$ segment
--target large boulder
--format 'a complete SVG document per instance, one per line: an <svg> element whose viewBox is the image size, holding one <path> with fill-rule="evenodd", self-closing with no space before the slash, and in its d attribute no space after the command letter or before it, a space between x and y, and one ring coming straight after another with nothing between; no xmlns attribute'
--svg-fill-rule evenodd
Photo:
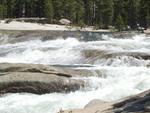
<svg viewBox="0 0 150 113"><path fill-rule="evenodd" d="M71 24L71 21L67 19L60 19L59 22L64 25L68 25Z"/></svg>
<svg viewBox="0 0 150 113"><path fill-rule="evenodd" d="M150 112L150 101L146 103L144 107L144 109L146 112Z"/></svg>
<svg viewBox="0 0 150 113"><path fill-rule="evenodd" d="M62 113L150 113L150 90L149 90L147 91L146 91L140 94L122 99L116 102L110 103L104 102L100 100L94 100L87 104L84 109L80 109L70 110L65 111Z"/></svg>
<svg viewBox="0 0 150 113"><path fill-rule="evenodd" d="M150 94L150 90L146 91L140 94L133 96L129 97L126 99L121 101L114 104L113 103L113 107L112 111L114 111L116 113L121 113L123 112L128 113L132 113L130 112L135 113L147 113L148 109L149 110Z"/></svg>
<svg viewBox="0 0 150 113"><path fill-rule="evenodd" d="M85 108L94 107L98 105L105 105L109 102L107 102L100 100L96 99L91 101L83 108Z"/></svg>
<svg viewBox="0 0 150 113"><path fill-rule="evenodd" d="M60 72L59 69L56 68L52 66L48 66L32 64L13 64L3 63L5 64L0 64L0 94L11 93L19 93L23 92L39 94L51 93L56 92L67 93L67 92L79 90L79 89L84 87L84 81L71 78L74 76L63 72Z"/></svg>

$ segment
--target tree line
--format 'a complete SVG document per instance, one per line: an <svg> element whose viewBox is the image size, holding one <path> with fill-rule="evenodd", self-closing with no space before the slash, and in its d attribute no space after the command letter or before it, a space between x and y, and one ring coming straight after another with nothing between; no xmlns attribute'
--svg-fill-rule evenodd
<svg viewBox="0 0 150 113"><path fill-rule="evenodd" d="M135 29L139 26L146 28L150 26L150 0L0 0L0 18L2 19L7 18L36 17L42 18L47 18L49 21L49 23L53 23L57 22L61 19L63 18L71 20L72 24L79 25L85 25L94 26L98 28L109 28L110 26L114 26L118 29L124 29L128 27L132 28L130 29Z"/></svg>

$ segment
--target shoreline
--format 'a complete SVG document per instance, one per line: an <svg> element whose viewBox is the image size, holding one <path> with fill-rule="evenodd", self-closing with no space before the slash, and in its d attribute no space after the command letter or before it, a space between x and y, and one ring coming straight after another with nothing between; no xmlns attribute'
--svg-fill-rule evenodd
<svg viewBox="0 0 150 113"><path fill-rule="evenodd" d="M20 31L81 31L85 32L83 31L92 32L111 32L110 30L104 29L94 30L92 26L90 27L85 27L81 29L81 27L75 26L62 25L54 24L41 24L37 23L23 22L13 21L9 23L5 23L3 20L1 23L0 21L0 31L5 30Z"/></svg>
<svg viewBox="0 0 150 113"><path fill-rule="evenodd" d="M62 31L66 32L64 31L69 32L88 32L103 33L128 33L132 32L139 33L139 31L138 30L134 30L124 31L119 32L115 30L105 29L98 29L96 30L92 27L94 26L84 27L82 28L78 26L61 25L57 24L42 24L38 23L24 22L16 21L12 21L9 23L5 23L5 20L0 20L0 32L3 31L21 31L19 32L24 31ZM144 34L150 34L150 28L146 29L148 30L144 30Z"/></svg>
<svg viewBox="0 0 150 113"><path fill-rule="evenodd" d="M47 33L52 32L50 33L55 32L66 32L64 33L69 32L70 32L74 33L72 32L85 33L98 33L102 34L102 33L106 34L104 33L113 34L150 34L150 29L144 31L144 33L139 32L135 30L125 31L114 31L102 29L97 30L93 30L79 29L53 29L49 30L43 29L34 29L36 30L28 29L23 29L25 30L21 29L8 29L10 28L6 29L1 29L1 26L0 29L0 33L9 33L7 34L12 33L16 33L21 32L19 33L23 32L22 33L26 32L31 33L43 33L41 32Z"/></svg>

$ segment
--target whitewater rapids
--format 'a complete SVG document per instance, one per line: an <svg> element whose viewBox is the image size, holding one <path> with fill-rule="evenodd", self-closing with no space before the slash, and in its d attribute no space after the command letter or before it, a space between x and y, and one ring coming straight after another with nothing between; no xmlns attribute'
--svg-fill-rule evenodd
<svg viewBox="0 0 150 113"><path fill-rule="evenodd" d="M4 62L13 63L25 63L42 64L53 65L66 66L72 69L77 70L87 70L91 72L91 75L88 77L79 77L74 79L82 79L86 81L87 85L86 90L81 90L67 94L63 94L55 93L42 95L26 94L8 94L0 97L0 113L55 113L62 109L78 108L82 108L90 101L94 99L99 99L110 102L132 95L137 94L143 91L150 89L150 51L150 37L143 35L136 35L132 37L125 37L124 39L118 38L113 38L104 34L103 38L95 41L80 41L75 38L60 39L43 41L39 40L33 40L15 43L6 43L0 45L0 63L6 63ZM4 39L0 39L1 41Z"/></svg>

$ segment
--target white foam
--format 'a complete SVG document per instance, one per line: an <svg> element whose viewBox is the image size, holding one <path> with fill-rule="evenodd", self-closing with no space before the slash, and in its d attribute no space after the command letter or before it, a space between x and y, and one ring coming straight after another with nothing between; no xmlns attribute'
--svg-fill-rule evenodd
<svg viewBox="0 0 150 113"><path fill-rule="evenodd" d="M60 94L56 93L43 95L39 96L40 95L26 94L10 94L4 97L0 97L0 113L54 113L58 111L62 108L63 109L76 108L81 108L85 106L88 102L94 99L101 99L107 101L113 101L125 97L139 93L146 90L150 88L150 70L147 66L150 64L150 60L138 59L131 56L117 56L110 58L99 58L92 62L93 67L78 67L78 69L90 70L93 74L92 73L92 77L84 78L74 78L77 79L82 79L86 81L86 89L67 94ZM132 38L124 39L115 39L111 37L104 36L103 40L86 42L81 42L74 38L62 39L53 40L45 41L35 40L24 42L12 44L8 44L0 45L0 62L21 63L30 63L53 64L73 64L71 65L78 64L85 64L85 59L81 51L88 50L98 50L108 52L115 52L113 53L122 52L139 52L146 53L150 52L150 37L146 37L145 35L137 35Z"/></svg>
<svg viewBox="0 0 150 113"><path fill-rule="evenodd" d="M150 85L150 71L148 68L142 67L141 68L135 67L129 68L125 67L119 68L105 67L101 67L102 70L103 68L103 74L107 74L107 77L102 78L97 77L81 78L86 81L87 81L87 85L88 91L77 91L73 93L65 94L60 94L56 93L43 95L39 96L40 95L26 94L10 94L4 97L0 98L0 112L5 113L54 113L62 109L77 108L81 108L85 106L88 102L94 99L99 99L107 101L113 101L121 98L139 93L146 90L146 89L150 88L149 83Z"/></svg>
<svg viewBox="0 0 150 113"><path fill-rule="evenodd" d="M74 62L75 63L79 63L80 60L82 60L82 56L81 55L79 50L79 52L73 48L79 44L79 41L73 38L69 38L65 40L64 39L60 39L49 41L41 42L43 41L37 40L36 40L24 42L14 44L10 44L2 45L1 44L0 49L11 49L11 51L5 56L0 57L0 62L18 63L29 63L52 64L69 64Z"/></svg>

